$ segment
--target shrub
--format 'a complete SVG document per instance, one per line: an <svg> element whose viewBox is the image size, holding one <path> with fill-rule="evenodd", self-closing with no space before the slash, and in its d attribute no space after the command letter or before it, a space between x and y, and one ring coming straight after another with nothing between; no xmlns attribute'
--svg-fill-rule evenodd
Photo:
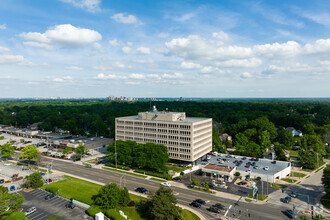
<svg viewBox="0 0 330 220"><path fill-rule="evenodd" d="M157 177L162 178L167 180L171 180L172 179L172 175L164 173L157 173L149 171L140 170L136 170L133 172L135 172L148 175Z"/></svg>
<svg viewBox="0 0 330 220"><path fill-rule="evenodd" d="M240 176L240 172L236 172L235 175L236 176Z"/></svg>
<svg viewBox="0 0 330 220"><path fill-rule="evenodd" d="M117 165L117 168L120 169L126 170L128 171L131 169L129 167L121 165ZM116 168L116 165L112 163L106 163L105 166Z"/></svg>
<svg viewBox="0 0 330 220"><path fill-rule="evenodd" d="M86 211L86 213L90 216L96 216L94 215L100 212L102 212L102 209L101 211L100 207L93 205L94 206L90 206Z"/></svg>
<svg viewBox="0 0 330 220"><path fill-rule="evenodd" d="M184 172L182 170L180 173L181 176L184 176Z"/></svg>
<svg viewBox="0 0 330 220"><path fill-rule="evenodd" d="M9 220L28 220L28 217L27 219L24 213L20 211L21 212L15 212L11 214L6 218L4 219Z"/></svg>
<svg viewBox="0 0 330 220"><path fill-rule="evenodd" d="M262 180L261 179L261 177L259 176L255 179L258 181Z"/></svg>
<svg viewBox="0 0 330 220"><path fill-rule="evenodd" d="M198 181L194 178L193 177L191 185L194 186L198 186L199 185Z"/></svg>
<svg viewBox="0 0 330 220"><path fill-rule="evenodd" d="M112 220L125 220L125 218L120 215L118 211L117 213L117 211L113 209L110 209L106 211L105 214L106 216Z"/></svg>
<svg viewBox="0 0 330 220"><path fill-rule="evenodd" d="M61 218L57 217L51 217L46 220L61 220Z"/></svg>

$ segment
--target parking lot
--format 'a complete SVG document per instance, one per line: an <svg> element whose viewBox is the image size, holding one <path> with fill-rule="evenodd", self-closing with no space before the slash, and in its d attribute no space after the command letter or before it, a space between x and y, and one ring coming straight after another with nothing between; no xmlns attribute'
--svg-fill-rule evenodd
<svg viewBox="0 0 330 220"><path fill-rule="evenodd" d="M58 217L64 220L66 219L75 220L88 219L89 217L85 214L85 210L77 207L73 209L69 208L65 208L65 204L70 201L59 196L55 196L55 197L45 201L45 196L50 193L40 189L37 189L29 192L21 192L25 199L22 205L23 213L27 208L32 207L36 207L37 211L27 216L29 220L45 220L51 217Z"/></svg>

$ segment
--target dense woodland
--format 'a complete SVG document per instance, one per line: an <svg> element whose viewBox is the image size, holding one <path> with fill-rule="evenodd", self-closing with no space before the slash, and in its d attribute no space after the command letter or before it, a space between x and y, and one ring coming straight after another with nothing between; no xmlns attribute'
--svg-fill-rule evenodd
<svg viewBox="0 0 330 220"><path fill-rule="evenodd" d="M304 158L314 158L316 152L323 156L329 155L329 149L323 145L329 142L330 120L330 103L327 99L322 101L300 100L232 100L186 101L145 101L125 102L101 100L63 100L23 101L6 101L0 103L0 123L20 127L25 127L31 124L39 122L39 130L54 131L58 129L66 130L73 134L110 137L114 137L114 122L116 117L134 115L141 111L150 110L152 106L156 105L158 110L185 111L188 117L212 117L215 124L213 134L216 151L225 151L226 147L235 147L238 153L253 156L259 156L273 144L276 152L282 158L282 149L290 149L297 144L303 151L299 155ZM304 136L300 138L293 138L286 127L292 127L303 132ZM233 137L233 143L222 141L217 136L222 133L227 133Z"/></svg>

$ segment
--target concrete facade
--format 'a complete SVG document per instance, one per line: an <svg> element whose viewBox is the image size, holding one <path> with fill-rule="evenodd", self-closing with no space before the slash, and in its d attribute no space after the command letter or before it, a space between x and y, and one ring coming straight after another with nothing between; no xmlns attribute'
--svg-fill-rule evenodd
<svg viewBox="0 0 330 220"><path fill-rule="evenodd" d="M116 118L115 124L116 128L116 133L115 140L130 140L135 141L138 143L145 143L149 142L157 144L162 144L167 146L170 158L172 159L189 162L193 162L200 158L212 150L212 118L200 118L186 117L185 112L177 112L157 111L155 105L153 110L149 112L140 112L137 116L132 116Z"/></svg>

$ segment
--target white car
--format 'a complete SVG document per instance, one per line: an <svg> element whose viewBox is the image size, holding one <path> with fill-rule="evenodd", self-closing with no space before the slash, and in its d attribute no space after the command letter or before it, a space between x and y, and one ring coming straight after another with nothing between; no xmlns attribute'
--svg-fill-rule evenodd
<svg viewBox="0 0 330 220"><path fill-rule="evenodd" d="M267 166L263 168L265 169L264 170L268 171L269 169L269 167Z"/></svg>
<svg viewBox="0 0 330 220"><path fill-rule="evenodd" d="M13 164L11 163L4 163L5 166L9 166Z"/></svg>
<svg viewBox="0 0 330 220"><path fill-rule="evenodd" d="M207 156L207 160L210 160L212 158L209 156Z"/></svg>
<svg viewBox="0 0 330 220"><path fill-rule="evenodd" d="M36 207L31 207L29 208L24 212L26 216L35 212L36 211Z"/></svg>
<svg viewBox="0 0 330 220"><path fill-rule="evenodd" d="M213 156L217 156L219 154L217 152L213 152L212 154Z"/></svg>
<svg viewBox="0 0 330 220"><path fill-rule="evenodd" d="M171 185L171 184L167 182L164 182L160 184L166 187L170 187Z"/></svg>

